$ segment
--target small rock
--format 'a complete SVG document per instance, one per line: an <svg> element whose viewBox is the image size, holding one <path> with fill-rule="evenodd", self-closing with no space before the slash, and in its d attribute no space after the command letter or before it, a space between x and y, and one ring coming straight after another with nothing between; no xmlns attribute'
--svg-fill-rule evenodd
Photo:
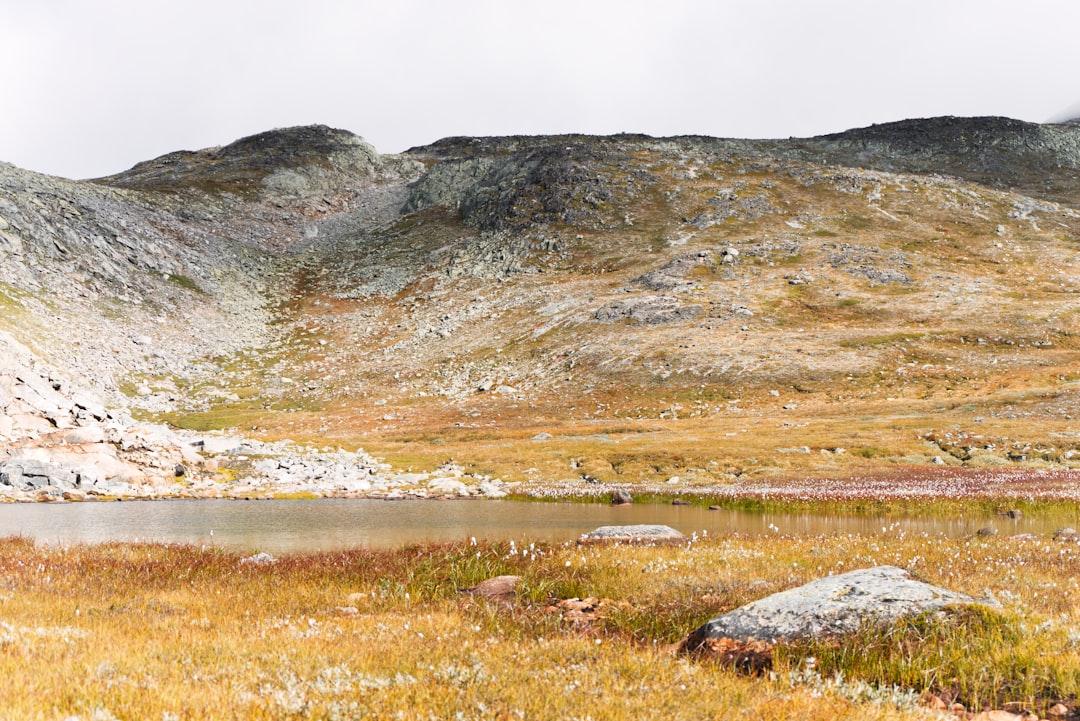
<svg viewBox="0 0 1080 721"><path fill-rule="evenodd" d="M1019 519L1023 517L1023 513L1018 509L1010 509L1004 514L1008 517L1014 519Z"/></svg>
<svg viewBox="0 0 1080 721"><path fill-rule="evenodd" d="M187 471L185 465L177 463L174 468L174 475L178 478L185 476Z"/></svg>
<svg viewBox="0 0 1080 721"><path fill-rule="evenodd" d="M1047 714L1051 716L1064 717L1069 715L1069 709L1063 703L1056 703L1048 709Z"/></svg>
<svg viewBox="0 0 1080 721"><path fill-rule="evenodd" d="M692 504L691 502L683 499L675 499L671 502L673 506L691 506Z"/></svg>
<svg viewBox="0 0 1080 721"><path fill-rule="evenodd" d="M1063 542L1077 542L1078 538L1078 534L1076 530L1070 527L1066 527L1057 531L1053 536L1053 540Z"/></svg>
<svg viewBox="0 0 1080 721"><path fill-rule="evenodd" d="M998 529L991 527L984 527L976 530L976 535L983 536L993 536L998 534Z"/></svg>
<svg viewBox="0 0 1080 721"><path fill-rule="evenodd" d="M926 708L933 710L944 710L948 708L948 704L938 696L929 692L923 692L919 700L920 704Z"/></svg>
<svg viewBox="0 0 1080 721"><path fill-rule="evenodd" d="M522 580L521 576L509 575L502 575L485 580L473 587L462 591L462 593L494 600L510 600L513 596L517 586Z"/></svg>
<svg viewBox="0 0 1080 721"><path fill-rule="evenodd" d="M1003 710L996 709L982 712L972 717L971 721L1017 721L1026 717Z"/></svg>
<svg viewBox="0 0 1080 721"><path fill-rule="evenodd" d="M628 505L633 503L633 499L630 493L624 489L617 489L611 492L611 505Z"/></svg>
<svg viewBox="0 0 1080 721"><path fill-rule="evenodd" d="M241 559L241 564L254 564L259 565L276 563L277 559L268 553L260 552L251 556Z"/></svg>

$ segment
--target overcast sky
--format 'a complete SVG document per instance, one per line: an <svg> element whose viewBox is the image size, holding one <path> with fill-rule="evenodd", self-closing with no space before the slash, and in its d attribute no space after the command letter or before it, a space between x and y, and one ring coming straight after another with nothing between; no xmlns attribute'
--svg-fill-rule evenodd
<svg viewBox="0 0 1080 721"><path fill-rule="evenodd" d="M808 136L912 117L940 115L1001 115L1040 122L1080 115L1079 1L1073 0L659 0L352 0L0 0L0 159L33 170L71 177L98 177L174 150L204 148L275 127L321 123L357 132L383 152L395 152L453 135L644 132L653 135L696 134L730 137Z"/></svg>

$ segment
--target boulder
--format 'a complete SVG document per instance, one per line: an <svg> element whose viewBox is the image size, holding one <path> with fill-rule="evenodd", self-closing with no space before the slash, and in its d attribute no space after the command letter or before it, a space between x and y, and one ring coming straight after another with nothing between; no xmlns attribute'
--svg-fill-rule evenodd
<svg viewBox="0 0 1080 721"><path fill-rule="evenodd" d="M434 493L441 495L454 496L466 496L470 495L469 487L463 482L457 479L442 477L435 477L430 480L428 484L428 489Z"/></svg>
<svg viewBox="0 0 1080 721"><path fill-rule="evenodd" d="M633 499L630 493L624 489L617 489L612 491L611 496L611 505L629 505L633 503Z"/></svg>
<svg viewBox="0 0 1080 721"><path fill-rule="evenodd" d="M58 464L28 459L16 459L0 463L0 484L11 486L19 490L28 490L50 486L61 489L71 489L76 487L79 482L78 475L71 469Z"/></svg>
<svg viewBox="0 0 1080 721"><path fill-rule="evenodd" d="M964 594L941 588L916 580L905 570L894 566L879 566L828 577L760 599L710 621L691 634L684 647L697 648L708 639L727 638L741 641L756 640L771 642L848 634L857 631L867 623L889 623L905 616L938 609L948 605L980 603L997 606L993 600L978 600Z"/></svg>
<svg viewBox="0 0 1080 721"><path fill-rule="evenodd" d="M80 390L72 394L71 399L76 408L81 411L99 421L104 421L109 415L104 405L98 398L88 391Z"/></svg>
<svg viewBox="0 0 1080 721"><path fill-rule="evenodd" d="M503 498L508 495L503 484L499 481L484 481L479 486L479 490L486 498L495 499Z"/></svg>
<svg viewBox="0 0 1080 721"><path fill-rule="evenodd" d="M24 372L15 376L18 382L13 389L14 396L32 405L35 409L48 416L68 415L73 405L68 399L54 389L53 385L47 380L32 372Z"/></svg>
<svg viewBox="0 0 1080 721"><path fill-rule="evenodd" d="M669 526L662 525L640 524L635 525L603 526L581 536L579 540L580 543L615 542L680 542L686 539L685 535Z"/></svg>
<svg viewBox="0 0 1080 721"><path fill-rule="evenodd" d="M516 588L523 578L519 576L511 575L503 575L484 580L474 587L462 591L462 593L494 600L507 601L513 598Z"/></svg>

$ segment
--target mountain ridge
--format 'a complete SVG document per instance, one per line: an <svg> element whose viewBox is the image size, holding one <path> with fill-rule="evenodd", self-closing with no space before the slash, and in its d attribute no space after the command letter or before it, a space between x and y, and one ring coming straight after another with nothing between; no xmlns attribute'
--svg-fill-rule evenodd
<svg viewBox="0 0 1080 721"><path fill-rule="evenodd" d="M848 473L895 463L1071 467L1079 444L1068 427L1078 371L1072 320L1080 218L1075 168L1080 166L1080 128L1035 125L1001 118L935 118L894 123L808 139L752 140L631 135L452 138L384 156L351 132L316 125L266 131L217 148L167 154L94 182L67 181L0 165L0 302L9 313L0 327L138 418L198 429L237 428L264 438L361 445L399 462L431 469L453 457L475 471L548 486L574 482L579 472L614 483L679 481L675 487L747 483L791 472ZM856 407L867 420L863 431L844 423ZM537 435L555 435L557 444L532 442Z"/></svg>

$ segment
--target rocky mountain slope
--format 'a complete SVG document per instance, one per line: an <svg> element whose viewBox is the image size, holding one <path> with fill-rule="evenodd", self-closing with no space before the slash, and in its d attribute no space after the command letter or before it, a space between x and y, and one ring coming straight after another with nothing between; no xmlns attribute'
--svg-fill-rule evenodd
<svg viewBox="0 0 1080 721"><path fill-rule="evenodd" d="M270 131L219 148L173 153L94 182L67 181L0 164L0 328L67 384L93 391L112 413L199 431L226 429L266 441L284 439L370 449L400 466L428 472L455 461L478 478L493 474L535 488L578 487L582 477L620 484L749 489L789 473L852 474L933 464L1052 470L1080 466L1080 437L1071 421L1077 410L1077 264L1080 259L1080 126L1031 124L998 118L910 120L818 138L766 141L618 136L451 138L395 156L381 155L352 133L318 126ZM0 429L0 442L24 445L52 432L25 414ZM230 482L211 463L205 477Z"/></svg>

